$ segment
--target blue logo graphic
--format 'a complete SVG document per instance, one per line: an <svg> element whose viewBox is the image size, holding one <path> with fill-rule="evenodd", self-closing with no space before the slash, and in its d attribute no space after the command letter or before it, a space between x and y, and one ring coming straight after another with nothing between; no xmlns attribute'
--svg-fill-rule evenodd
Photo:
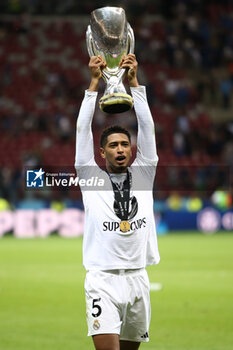
<svg viewBox="0 0 233 350"><path fill-rule="evenodd" d="M43 187L44 183L44 172L41 167L40 170L27 170L26 181L26 186L34 188Z"/></svg>

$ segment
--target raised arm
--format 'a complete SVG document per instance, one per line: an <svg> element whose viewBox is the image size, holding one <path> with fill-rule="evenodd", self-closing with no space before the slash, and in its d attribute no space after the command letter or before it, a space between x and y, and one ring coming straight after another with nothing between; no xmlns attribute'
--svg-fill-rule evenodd
<svg viewBox="0 0 233 350"><path fill-rule="evenodd" d="M134 107L138 123L137 148L137 152L146 160L150 163L153 164L157 163L158 159L155 138L155 131L153 119L148 104L146 95L146 91L144 86L140 86L137 79L137 72L138 64L135 55L131 54L127 56L123 57L119 67L126 68L127 72L127 76L134 101Z"/></svg>
<svg viewBox="0 0 233 350"><path fill-rule="evenodd" d="M145 86L138 86L140 87L131 88L131 92L134 100L134 107L138 123L137 147L137 152L140 154L151 163L157 162L158 160L156 145L155 134L155 129L153 119L148 105Z"/></svg>
<svg viewBox="0 0 233 350"><path fill-rule="evenodd" d="M91 75L91 80L90 84L89 89L85 91L85 95L80 108L79 115L77 120L76 131L76 146L75 165L76 169L79 167L86 165L92 160L94 159L94 154L93 137L91 127L92 122L95 108L96 100L98 91L99 81L102 76L102 70L106 64L101 56L94 56L90 58L89 67Z"/></svg>

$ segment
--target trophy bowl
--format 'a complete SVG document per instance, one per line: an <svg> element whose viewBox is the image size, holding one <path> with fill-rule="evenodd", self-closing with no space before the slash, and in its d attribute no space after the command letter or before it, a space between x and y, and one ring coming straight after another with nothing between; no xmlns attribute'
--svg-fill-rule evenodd
<svg viewBox="0 0 233 350"><path fill-rule="evenodd" d="M124 9L117 7L104 7L94 10L91 14L91 19L86 32L86 39L88 52L90 57L101 55L106 62L106 68L103 69L102 76L106 84L104 94L100 100L99 104L102 111L110 114L126 112L133 107L133 97L127 93L122 81L125 74L126 69L119 68L119 64L123 55L127 55L130 53L134 53L134 46L135 44L133 31L130 25L127 21Z"/></svg>

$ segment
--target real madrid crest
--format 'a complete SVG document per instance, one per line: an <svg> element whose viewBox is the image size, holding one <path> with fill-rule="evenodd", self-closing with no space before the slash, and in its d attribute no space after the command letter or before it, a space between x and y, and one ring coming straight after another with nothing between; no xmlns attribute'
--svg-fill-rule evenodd
<svg viewBox="0 0 233 350"><path fill-rule="evenodd" d="M98 320L96 320L98 319L94 320L93 327L94 330L98 330L100 328L100 324Z"/></svg>

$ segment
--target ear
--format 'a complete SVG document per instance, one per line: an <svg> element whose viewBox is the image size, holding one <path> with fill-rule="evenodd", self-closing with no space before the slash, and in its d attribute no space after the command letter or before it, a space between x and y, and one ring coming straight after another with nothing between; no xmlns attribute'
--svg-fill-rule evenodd
<svg viewBox="0 0 233 350"><path fill-rule="evenodd" d="M106 157L104 148L101 147L100 150L100 154L103 159L107 158Z"/></svg>

